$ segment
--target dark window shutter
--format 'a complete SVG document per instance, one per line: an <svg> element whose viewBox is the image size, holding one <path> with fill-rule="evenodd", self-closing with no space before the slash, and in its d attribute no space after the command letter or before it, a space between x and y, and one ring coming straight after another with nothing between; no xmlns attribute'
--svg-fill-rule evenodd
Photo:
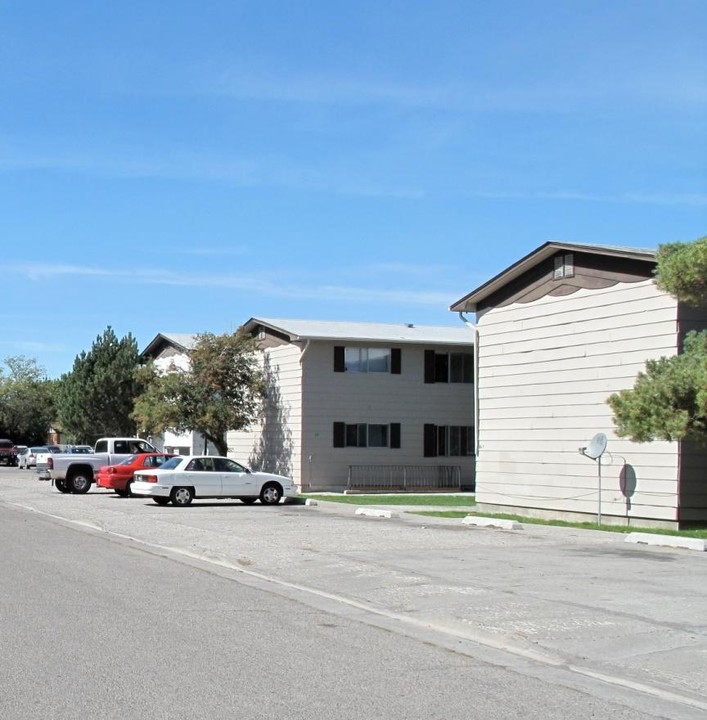
<svg viewBox="0 0 707 720"><path fill-rule="evenodd" d="M333 422L333 447L338 448L345 447L346 433L346 428L345 423L341 422Z"/></svg>
<svg viewBox="0 0 707 720"><path fill-rule="evenodd" d="M445 383L449 382L449 355L446 353L437 353L435 356L435 381Z"/></svg>
<svg viewBox="0 0 707 720"><path fill-rule="evenodd" d="M334 372L345 372L345 346L334 346Z"/></svg>
<svg viewBox="0 0 707 720"><path fill-rule="evenodd" d="M425 350L424 357L424 383L435 383L435 351L431 350Z"/></svg>
<svg viewBox="0 0 707 720"><path fill-rule="evenodd" d="M424 457L436 457L437 455L436 441L437 437L436 426L433 424L424 424L424 442L423 453Z"/></svg>
<svg viewBox="0 0 707 720"><path fill-rule="evenodd" d="M390 447L394 449L399 449L401 446L401 423L390 423Z"/></svg>
<svg viewBox="0 0 707 720"><path fill-rule="evenodd" d="M401 348L391 348L391 374L401 374Z"/></svg>

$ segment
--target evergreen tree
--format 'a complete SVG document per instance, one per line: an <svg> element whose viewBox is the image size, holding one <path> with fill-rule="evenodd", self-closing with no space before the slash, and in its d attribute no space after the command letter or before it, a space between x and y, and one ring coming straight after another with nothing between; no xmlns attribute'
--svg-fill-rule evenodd
<svg viewBox="0 0 707 720"><path fill-rule="evenodd" d="M82 351L75 359L72 371L62 376L59 382L57 397L57 412L59 422L68 439L74 442L93 444L97 438L104 436L131 436L135 434L135 424L131 417L134 402L141 388L137 377L138 355L137 342L130 333L119 340L110 325L94 342L90 352Z"/></svg>
<svg viewBox="0 0 707 720"><path fill-rule="evenodd" d="M658 439L669 441L688 439L707 445L707 331L687 333L681 354L647 361L645 372L640 372L633 388L612 395L608 401L613 411L617 435L628 437L637 442L645 442ZM707 306L707 236L692 243L677 243L661 246L657 254L656 285L685 304L701 307Z"/></svg>

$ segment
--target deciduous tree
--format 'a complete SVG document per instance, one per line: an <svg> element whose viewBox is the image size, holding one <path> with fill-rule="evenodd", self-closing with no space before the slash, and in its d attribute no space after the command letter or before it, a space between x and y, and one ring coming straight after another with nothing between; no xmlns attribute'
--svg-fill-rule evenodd
<svg viewBox="0 0 707 720"><path fill-rule="evenodd" d="M133 417L146 433L155 434L167 430L175 432L195 431L214 444L220 454L227 455L226 432L247 428L258 416L264 391L263 375L258 360L256 343L251 337L240 332L218 336L210 333L199 335L189 358L189 368L185 370L174 366L164 372L158 372L151 364L141 370L141 380L147 388L136 400Z"/></svg>
<svg viewBox="0 0 707 720"><path fill-rule="evenodd" d="M36 445L46 443L51 424L54 420L55 408L54 400L55 382L47 378L45 369L38 365L36 360L20 356L7 357L4 362L10 372L5 373L0 367L0 434L13 440L17 443Z"/></svg>

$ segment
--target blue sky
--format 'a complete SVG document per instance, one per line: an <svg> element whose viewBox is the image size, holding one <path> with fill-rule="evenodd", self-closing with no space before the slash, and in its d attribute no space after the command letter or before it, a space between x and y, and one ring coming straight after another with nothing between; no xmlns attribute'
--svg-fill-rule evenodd
<svg viewBox="0 0 707 720"><path fill-rule="evenodd" d="M702 0L488 0L285 2L223 0L171 1L0 0L0 231L2 255L0 359L17 355L36 358L52 378L70 370L75 357L111 324L119 335L134 334L141 349L159 332L231 332L252 316L456 325L460 320L446 308L453 302L547 240L657 247L660 243L693 240L707 234L707 3Z"/></svg>

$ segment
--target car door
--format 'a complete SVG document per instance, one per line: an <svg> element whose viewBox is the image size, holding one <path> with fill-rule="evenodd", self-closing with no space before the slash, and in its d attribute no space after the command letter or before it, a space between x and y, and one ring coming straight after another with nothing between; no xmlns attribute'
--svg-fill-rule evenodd
<svg viewBox="0 0 707 720"><path fill-rule="evenodd" d="M194 487L196 496L207 497L220 497L222 494L222 482L221 473L217 472L214 465L214 458L206 456L202 457L193 458L185 468L183 485Z"/></svg>
<svg viewBox="0 0 707 720"><path fill-rule="evenodd" d="M256 490L252 481L252 477L245 467L233 460L228 458L214 458L215 465L222 479L222 494L226 497L238 497L252 495L257 495L258 490Z"/></svg>

